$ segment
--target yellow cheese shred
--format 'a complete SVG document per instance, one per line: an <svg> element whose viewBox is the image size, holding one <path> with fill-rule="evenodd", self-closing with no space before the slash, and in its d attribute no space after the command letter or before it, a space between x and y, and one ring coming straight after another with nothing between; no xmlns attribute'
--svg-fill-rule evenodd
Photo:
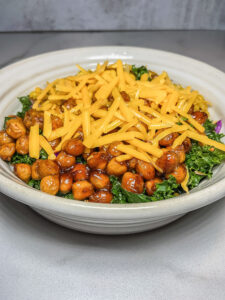
<svg viewBox="0 0 225 300"><path fill-rule="evenodd" d="M39 125L37 122L35 125L31 126L29 136L29 156L36 159L39 159L40 150L39 141Z"/></svg>
<svg viewBox="0 0 225 300"><path fill-rule="evenodd" d="M186 193L190 192L189 191L187 184L188 184L189 178L189 173L187 168L187 173L185 177L185 178L181 184L181 186Z"/></svg>
<svg viewBox="0 0 225 300"><path fill-rule="evenodd" d="M56 157L53 150L51 146L48 142L44 137L40 135L39 138L40 146L46 151L48 155L48 159L53 160L56 158Z"/></svg>

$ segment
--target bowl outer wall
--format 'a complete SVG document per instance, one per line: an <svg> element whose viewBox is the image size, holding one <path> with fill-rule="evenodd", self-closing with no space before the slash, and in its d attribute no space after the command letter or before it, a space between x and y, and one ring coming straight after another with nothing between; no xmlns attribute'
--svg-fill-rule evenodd
<svg viewBox="0 0 225 300"><path fill-rule="evenodd" d="M44 84L48 79L52 80L60 76L70 75L74 70L74 65L77 63L91 67L100 62L107 60L114 61L119 58L128 63L150 65L152 69L157 71L168 70L169 75L177 82L188 85L189 84L200 91L203 95L209 95L210 99L215 103L215 109L224 121L223 108L223 96L225 93L225 74L222 72L206 64L190 58L167 52L157 50L141 48L111 46L113 47L95 47L71 49L47 53L23 60L4 68L0 72L0 79L2 84L0 91L0 114L2 123L5 114L16 111L19 106L14 104L15 97L25 95L36 86ZM202 189L174 198L162 201L136 204L113 204L113 205L83 202L61 198L42 193L27 186L12 175L4 162L1 162L0 168L0 190L7 195L32 207L44 210L77 217L98 219L127 220L149 218L157 218L177 215L191 211L214 202L225 195L225 181L223 169L215 180L211 179L211 183Z"/></svg>

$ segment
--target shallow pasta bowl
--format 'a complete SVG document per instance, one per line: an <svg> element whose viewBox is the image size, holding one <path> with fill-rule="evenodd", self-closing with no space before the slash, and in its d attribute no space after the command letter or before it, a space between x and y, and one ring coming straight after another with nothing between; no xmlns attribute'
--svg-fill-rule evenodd
<svg viewBox="0 0 225 300"><path fill-rule="evenodd" d="M174 81L185 86L189 85L196 89L214 104L210 112L212 118L225 120L224 106L225 84L225 74L218 70L204 63L177 54L149 49L129 47L119 47L101 47L74 49L52 52L30 58L8 66L0 71L0 125L2 126L5 116L16 112L19 108L17 97L28 94L34 87L43 85L48 81L76 73L75 63L89 69L94 68L97 63L107 60L112 63L119 58L125 63L142 65L146 65L154 71L159 72L166 70ZM99 204L61 198L43 193L28 186L17 178L13 173L8 164L0 160L0 190L5 194L29 206L42 215L52 221L70 228L93 233L106 234L122 234L139 232L159 227L169 223L189 212L212 203L222 198L225 194L225 164L220 165L215 171L212 180L206 180L189 193L171 199L155 202L132 204Z"/></svg>

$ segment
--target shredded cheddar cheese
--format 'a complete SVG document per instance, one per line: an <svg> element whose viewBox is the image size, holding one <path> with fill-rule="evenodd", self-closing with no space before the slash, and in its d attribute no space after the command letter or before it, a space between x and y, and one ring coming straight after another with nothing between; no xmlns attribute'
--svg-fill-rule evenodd
<svg viewBox="0 0 225 300"><path fill-rule="evenodd" d="M172 145L173 149L182 144L187 137L218 149L225 151L225 145L210 139L205 135L204 127L194 119L190 113L190 109L199 110L208 114L209 102L204 100L203 96L189 87L184 88L173 83L166 72L163 72L149 82L149 73L144 73L138 81L131 72L131 66L123 65L122 60L118 61L110 65L106 61L103 65L98 64L95 70L85 70L81 65L75 65L79 70L78 74L59 79L47 84L45 88L37 88L29 95L34 101L33 108L43 113L43 136L39 135L38 125L31 126L29 137L29 153L31 157L39 159L40 147L48 153L50 159L55 159L55 152L61 151L64 142L71 138L83 138L83 143L88 151L96 147L107 146L115 142L121 142L116 148L123 153L115 158L119 162L127 161L134 157L141 160L152 163L158 171L163 172L156 164L157 159L161 157L163 152L159 145L160 140L173 133L178 134ZM53 130L52 121L52 116L56 116L62 120L62 126ZM188 193L187 185L189 177L188 172L181 186ZM54 151L49 142L59 139L61 140Z"/></svg>

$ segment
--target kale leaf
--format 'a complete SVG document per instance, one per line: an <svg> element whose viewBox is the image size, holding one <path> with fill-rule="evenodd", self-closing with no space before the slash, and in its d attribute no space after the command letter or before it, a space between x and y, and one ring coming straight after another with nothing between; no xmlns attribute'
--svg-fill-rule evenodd
<svg viewBox="0 0 225 300"><path fill-rule="evenodd" d="M81 154L80 156L76 156L76 163L78 163L87 164L87 162L83 157Z"/></svg>
<svg viewBox="0 0 225 300"><path fill-rule="evenodd" d="M28 185L36 189L40 190L40 182L42 181L38 180L31 179L28 183Z"/></svg>
<svg viewBox="0 0 225 300"><path fill-rule="evenodd" d="M140 80L142 75L146 73L148 73L148 71L146 67L145 66L137 67L134 65L132 65L132 67L131 72L135 75L136 79L136 80Z"/></svg>
<svg viewBox="0 0 225 300"><path fill-rule="evenodd" d="M151 199L151 201L157 201L167 199L176 196L176 193L179 193L179 189L180 185L176 183L176 179L172 176L173 175L169 176L169 179L165 180L161 183L156 184L156 190L152 196L150 197Z"/></svg>
<svg viewBox="0 0 225 300"><path fill-rule="evenodd" d="M137 194L130 192L127 191L121 187L121 184L118 178L114 176L110 176L110 181L112 185L112 187L111 191L113 195L113 198L112 203L122 204L129 203L140 203L163 200L174 197L179 191L179 184L176 183L176 179L172 176L167 180L164 180L162 183L156 184L156 190L152 196L149 196L143 193L141 194Z"/></svg>
<svg viewBox="0 0 225 300"><path fill-rule="evenodd" d="M216 148L212 151L210 146L200 146L197 142L193 141L192 142L192 148L190 152L186 154L186 157L185 164L188 168L189 172L189 180L188 185L190 189L191 189L197 186L203 178L208 177L206 178L211 178L213 173L213 168L217 165L221 164L222 162L225 158L225 152L222 151Z"/></svg>
<svg viewBox="0 0 225 300"><path fill-rule="evenodd" d="M199 185L200 181L205 178L211 178L213 173L213 168L217 165L221 164L225 157L225 152L218 149L207 146L200 146L198 142L192 140L192 148L190 152L186 156L185 164L189 171L189 180L188 185L190 190ZM209 138L219 142L221 142L221 140L224 136L224 134L215 132L216 125L211 120L207 120L204 124L206 134Z"/></svg>
<svg viewBox="0 0 225 300"><path fill-rule="evenodd" d="M211 120L207 119L207 120L204 124L205 132L208 137L209 138L214 140L218 142L221 142L221 140L225 135L222 133L217 133L216 134L215 129L217 125L216 123L214 124Z"/></svg>
<svg viewBox="0 0 225 300"><path fill-rule="evenodd" d="M42 148L40 151L40 159L44 160L47 159L48 159L48 155L46 151Z"/></svg>
<svg viewBox="0 0 225 300"><path fill-rule="evenodd" d="M3 129L6 129L6 125L7 121L15 117L11 117L7 116L9 117L5 117L3 127Z"/></svg>
<svg viewBox="0 0 225 300"><path fill-rule="evenodd" d="M68 199L74 199L73 194L71 193L64 194L59 191L56 195L56 196L61 197Z"/></svg>
<svg viewBox="0 0 225 300"><path fill-rule="evenodd" d="M32 102L30 100L29 96L22 96L24 97L20 97L18 98L22 105L22 111L17 113L17 117L18 116L23 119L24 117L26 112L31 108L32 104Z"/></svg>
<svg viewBox="0 0 225 300"><path fill-rule="evenodd" d="M28 154L24 155L19 154L16 152L12 157L10 163L13 164L17 164L22 163L32 165L34 163L35 159L30 157Z"/></svg>

